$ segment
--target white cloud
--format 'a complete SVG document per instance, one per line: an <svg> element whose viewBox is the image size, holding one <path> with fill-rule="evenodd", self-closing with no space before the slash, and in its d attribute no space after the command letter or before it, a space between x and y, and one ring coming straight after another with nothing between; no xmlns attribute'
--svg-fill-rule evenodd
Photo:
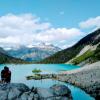
<svg viewBox="0 0 100 100"><path fill-rule="evenodd" d="M0 19L0 47L2 44L8 47L7 48L9 48L9 46L16 44L17 45L29 45L33 44L37 42L48 42L53 43L57 41L67 40L68 42L70 39L74 39L74 38L79 36L84 33L79 30L80 29L74 28L69 28L71 29L65 28L53 28L51 24L52 23L46 22L41 22L40 18L35 16L31 14L26 14L16 15L12 14L8 14L4 16L1 16Z"/></svg>
<svg viewBox="0 0 100 100"><path fill-rule="evenodd" d="M50 23L40 23L40 18L34 16L30 14L16 15L10 14L6 14L8 15L2 16L0 18L0 36L14 35L25 34L32 33L36 31L41 31L45 29L48 29L50 27Z"/></svg>
<svg viewBox="0 0 100 100"><path fill-rule="evenodd" d="M15 44L20 42L20 39L18 37L14 37L14 38L10 36L4 38L0 38L0 43L11 43ZM16 38L16 39L15 40L15 38Z"/></svg>
<svg viewBox="0 0 100 100"><path fill-rule="evenodd" d="M35 38L38 40L43 41L48 41L46 42L51 41L57 41L66 40L64 39L71 40L69 39L73 38L77 36L80 36L82 33L79 29L75 28L68 29L66 28L51 28L47 30L39 33L40 34L37 34Z"/></svg>
<svg viewBox="0 0 100 100"><path fill-rule="evenodd" d="M32 15L32 14L15 15L13 15L15 14L8 14L4 16L1 16L0 19L0 43L20 43L24 44L26 40L26 43L30 42L28 41L32 42L33 41L32 36L35 34L33 33L37 33L37 31L42 31L47 29L51 26L50 23L44 23L40 22L40 18L37 17Z"/></svg>
<svg viewBox="0 0 100 100"><path fill-rule="evenodd" d="M100 16L98 16L94 18L90 18L87 20L79 23L79 25L80 27L85 29L86 28L100 28Z"/></svg>

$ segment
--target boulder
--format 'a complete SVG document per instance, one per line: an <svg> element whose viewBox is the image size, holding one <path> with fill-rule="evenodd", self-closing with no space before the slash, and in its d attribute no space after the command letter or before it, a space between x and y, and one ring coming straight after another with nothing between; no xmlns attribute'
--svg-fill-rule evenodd
<svg viewBox="0 0 100 100"><path fill-rule="evenodd" d="M7 84L8 83L4 84L0 84L0 90L9 90L15 88L22 92L26 92L30 90L29 87L22 83L13 83Z"/></svg>
<svg viewBox="0 0 100 100"><path fill-rule="evenodd" d="M21 95L22 92L20 91L16 88L11 88L10 90L9 88L8 96L8 100L13 100L17 98Z"/></svg>
<svg viewBox="0 0 100 100"><path fill-rule="evenodd" d="M19 100L34 100L34 96L35 94L34 93L29 91L30 92L24 92L21 96Z"/></svg>
<svg viewBox="0 0 100 100"><path fill-rule="evenodd" d="M48 89L44 88L37 88L37 94L39 95L39 99L42 100L72 100L72 97L71 92L68 87L64 85L60 85L56 84L57 85L54 85Z"/></svg>
<svg viewBox="0 0 100 100"><path fill-rule="evenodd" d="M67 86L63 85L56 84L51 87L49 88L54 92L52 93L60 98L61 98L65 99L64 98L68 99L66 98L72 99L71 91L70 90ZM59 100L63 100L61 99L56 99Z"/></svg>
<svg viewBox="0 0 100 100"><path fill-rule="evenodd" d="M20 100L28 100L29 95L28 95L27 91L25 94L24 92L21 96Z"/></svg>
<svg viewBox="0 0 100 100"><path fill-rule="evenodd" d="M3 90L0 90L0 100L7 100L7 98L8 92Z"/></svg>
<svg viewBox="0 0 100 100"><path fill-rule="evenodd" d="M21 98L19 97L25 92L30 90L25 84L19 83L12 83L10 84L0 84L0 100L18 100L16 99L20 100L22 100L17 98Z"/></svg>
<svg viewBox="0 0 100 100"><path fill-rule="evenodd" d="M54 96L52 90L51 89L41 88L37 88L37 94L39 95L39 99L43 100L46 99L52 98Z"/></svg>
<svg viewBox="0 0 100 100"><path fill-rule="evenodd" d="M22 92L26 92L30 90L29 87L22 83L12 83L7 86L10 88L17 88L18 90Z"/></svg>
<svg viewBox="0 0 100 100"><path fill-rule="evenodd" d="M28 88L25 84L19 83L12 83L10 84L0 84L0 100L72 100L71 91L64 85L54 85L51 87L47 89L48 88L41 88L37 87L39 88L34 88L34 87L31 89Z"/></svg>
<svg viewBox="0 0 100 100"><path fill-rule="evenodd" d="M33 100L35 96L35 94L31 92L29 95L28 100Z"/></svg>

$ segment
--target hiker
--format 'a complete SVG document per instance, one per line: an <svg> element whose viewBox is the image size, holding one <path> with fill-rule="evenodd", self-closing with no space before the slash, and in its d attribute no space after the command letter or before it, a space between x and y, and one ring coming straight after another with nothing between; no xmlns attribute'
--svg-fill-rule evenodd
<svg viewBox="0 0 100 100"><path fill-rule="evenodd" d="M8 67L5 66L3 70L1 72L1 79L3 83L10 83L11 79L11 72Z"/></svg>

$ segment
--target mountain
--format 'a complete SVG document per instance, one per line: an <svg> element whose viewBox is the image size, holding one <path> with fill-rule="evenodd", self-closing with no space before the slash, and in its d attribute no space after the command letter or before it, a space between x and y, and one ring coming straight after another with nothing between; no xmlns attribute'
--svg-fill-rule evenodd
<svg viewBox="0 0 100 100"><path fill-rule="evenodd" d="M0 47L0 53L5 53L6 54L7 53L4 49Z"/></svg>
<svg viewBox="0 0 100 100"><path fill-rule="evenodd" d="M97 30L89 34L83 38L78 42L74 45L73 46L58 52L51 56L39 62L40 63L69 63L76 64L85 63L86 60L87 64L89 62L93 63L92 62L100 60L99 55L100 57L100 29Z"/></svg>
<svg viewBox="0 0 100 100"><path fill-rule="evenodd" d="M15 58L8 55L7 54L5 50L2 50L4 49L0 47L0 64L9 63L26 63L26 62L20 59Z"/></svg>
<svg viewBox="0 0 100 100"><path fill-rule="evenodd" d="M19 46L21 47L14 49L16 48L8 50L7 53L11 56L18 58L20 58L27 61L35 61L33 62L38 61L39 61L52 55L60 50L61 50L61 49L51 44L50 44L40 43L42 44L27 46L29 47L23 46Z"/></svg>

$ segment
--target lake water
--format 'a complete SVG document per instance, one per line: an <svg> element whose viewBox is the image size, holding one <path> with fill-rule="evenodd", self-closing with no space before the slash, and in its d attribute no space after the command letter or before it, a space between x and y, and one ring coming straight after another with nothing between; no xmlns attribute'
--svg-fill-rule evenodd
<svg viewBox="0 0 100 100"><path fill-rule="evenodd" d="M60 71L69 70L73 70L77 68L79 68L79 66L68 65L64 64L29 64L23 65L25 64L19 65L10 64L8 65L7 65L11 71L12 73L12 78L11 82L16 83L24 83L30 87L31 88L32 86L39 87L49 88L51 86L55 84L63 84L69 87L71 91L73 98L73 100L94 100L93 98L89 96L89 95L79 88L76 87L67 83L60 82L55 80L50 79L38 80L26 80L26 76L34 74L32 72L32 70L35 68L42 70L43 73L59 73ZM0 65L0 71L2 70L5 65Z"/></svg>

